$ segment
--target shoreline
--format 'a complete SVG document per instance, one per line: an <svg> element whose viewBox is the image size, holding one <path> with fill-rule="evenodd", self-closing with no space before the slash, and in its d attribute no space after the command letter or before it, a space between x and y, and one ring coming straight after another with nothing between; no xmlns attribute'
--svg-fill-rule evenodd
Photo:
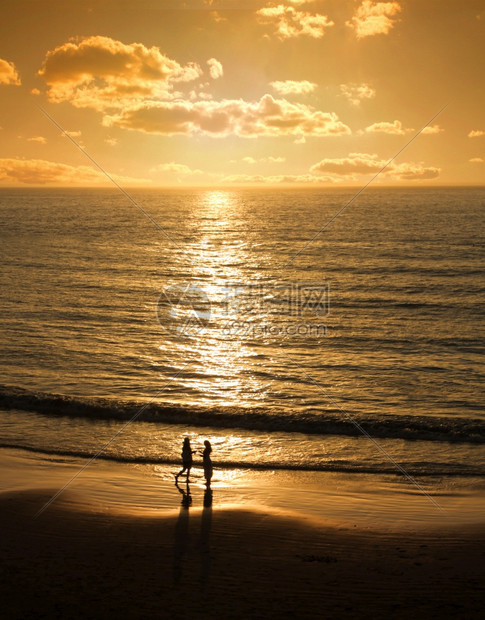
<svg viewBox="0 0 485 620"><path fill-rule="evenodd" d="M484 479L458 478L418 478L419 488L402 476L333 473L329 472L261 471L218 469L216 464L212 486L214 507L218 509L237 508L250 508L343 526L400 531L460 525L466 526L485 525L485 483ZM136 465L98 460L89 466L71 483L72 478L80 472L89 460L69 457L47 458L44 454L4 447L0 452L0 463L3 474L0 489L4 492L10 492L52 489L52 495L67 485L59 500L66 494L75 493L80 498L79 508L92 510L97 505L118 512L161 515L178 510L182 499L174 483L174 474L179 467L168 465ZM190 494L193 508L202 507L205 487L201 468L194 467L191 474ZM185 486L185 480L181 477L180 484Z"/></svg>

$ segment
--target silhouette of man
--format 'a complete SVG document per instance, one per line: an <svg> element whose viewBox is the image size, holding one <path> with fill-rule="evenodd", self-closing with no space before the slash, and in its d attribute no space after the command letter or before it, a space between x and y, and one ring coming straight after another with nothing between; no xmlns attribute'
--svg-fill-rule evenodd
<svg viewBox="0 0 485 620"><path fill-rule="evenodd" d="M175 475L176 485L180 475L187 471L186 477L188 483L191 469L193 464L193 459L192 455L197 451L191 449L190 439L186 436L184 439L182 451L182 462L183 468Z"/></svg>

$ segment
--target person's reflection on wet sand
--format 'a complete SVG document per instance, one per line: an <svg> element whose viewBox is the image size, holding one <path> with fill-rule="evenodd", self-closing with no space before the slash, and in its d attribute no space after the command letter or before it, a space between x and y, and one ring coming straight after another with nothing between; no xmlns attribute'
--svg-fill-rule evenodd
<svg viewBox="0 0 485 620"><path fill-rule="evenodd" d="M210 538L212 515L212 507L213 497L211 489L209 485L205 490L203 504L203 509L201 517L200 544L201 562L201 574L200 579L202 588L204 588L208 582L211 566L210 543Z"/></svg>
<svg viewBox="0 0 485 620"><path fill-rule="evenodd" d="M190 489L188 481L186 481L185 489L179 486L178 480L175 485L182 495L181 507L175 529L174 557L173 562L173 578L174 584L178 584L182 576L182 565L187 546L189 534L189 509L192 503L192 498L190 493Z"/></svg>

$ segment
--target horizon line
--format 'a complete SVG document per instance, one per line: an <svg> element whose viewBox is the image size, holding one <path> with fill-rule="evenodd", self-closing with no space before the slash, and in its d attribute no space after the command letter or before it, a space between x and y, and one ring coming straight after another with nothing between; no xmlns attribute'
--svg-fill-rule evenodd
<svg viewBox="0 0 485 620"><path fill-rule="evenodd" d="M221 191L226 190L258 189L262 190L285 189L354 189L361 186L358 183L354 184L341 185L280 184L261 184L257 185L251 184L229 185L145 185L129 185L123 186L131 189L140 190L217 190ZM485 183L481 184L471 183L443 183L441 184L422 184L418 185L410 184L385 184L375 185L368 190L391 189L421 189L444 188L468 188L485 189ZM73 186L72 184L60 185L51 185L47 184L37 185L33 184L23 185L0 185L0 190L45 189L62 189L83 190L116 189L107 183L102 185L85 185Z"/></svg>

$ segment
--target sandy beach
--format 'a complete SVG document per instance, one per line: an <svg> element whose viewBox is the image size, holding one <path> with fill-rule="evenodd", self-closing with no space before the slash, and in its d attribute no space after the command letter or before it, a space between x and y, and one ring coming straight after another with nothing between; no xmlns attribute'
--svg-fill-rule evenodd
<svg viewBox="0 0 485 620"><path fill-rule="evenodd" d="M480 618L485 600L483 585L485 569L485 526L450 519L404 525L378 519L373 526L369 520L327 519L260 505L237 499L237 488L229 502L218 501L224 491L216 479L213 504L204 506L204 489L195 482L192 505L182 505L184 498L168 480L160 485L175 498L174 505L156 509L91 498L86 486L74 484L38 517L34 515L60 487L27 489L27 479L0 495L2 539L1 581L4 615L9 618L122 616L132 618L282 618L427 618L431 617ZM50 471L58 471L58 481L66 475L65 465L49 463ZM97 471L98 485L107 474L102 463ZM309 489L307 501L316 501Z"/></svg>
<svg viewBox="0 0 485 620"><path fill-rule="evenodd" d="M3 609L6 617L103 617L116 614L124 617L209 618L379 618L480 617L484 601L483 583L485 550L485 529L456 529L414 534L384 533L305 523L297 519L264 512L246 510L180 509L179 515L159 517L75 510L75 495L67 494L36 520L31 517L47 496L34 491L4 494L1 499Z"/></svg>

